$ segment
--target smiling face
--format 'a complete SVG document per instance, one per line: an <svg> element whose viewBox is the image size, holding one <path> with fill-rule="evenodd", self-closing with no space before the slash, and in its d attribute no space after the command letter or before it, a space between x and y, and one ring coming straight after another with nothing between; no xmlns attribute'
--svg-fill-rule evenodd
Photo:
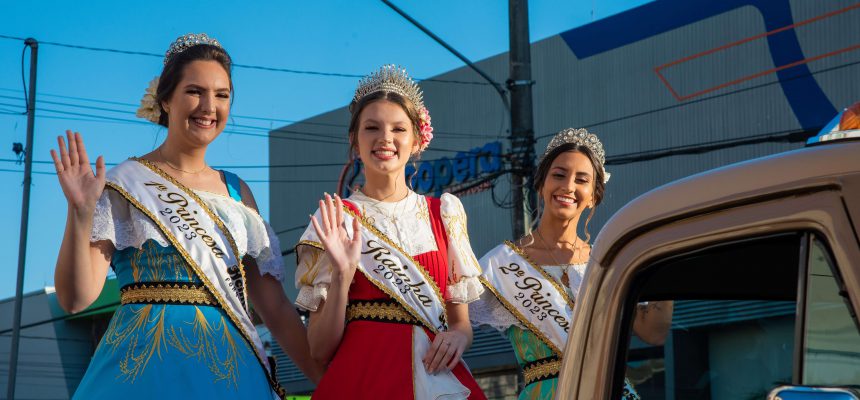
<svg viewBox="0 0 860 400"><path fill-rule="evenodd" d="M230 109L231 86L230 77L222 65L215 61L207 61L199 60L188 63L182 70L182 78L178 83L169 98L162 103L162 107L168 113L168 134L173 135L178 139L196 147L208 145L221 133L226 125Z"/></svg>
<svg viewBox="0 0 860 400"><path fill-rule="evenodd" d="M355 138L359 156L365 167L365 175L369 178L374 175L402 175L411 155L418 151L418 144L413 123L402 106L387 100L377 100L365 106L358 117Z"/></svg>
<svg viewBox="0 0 860 400"><path fill-rule="evenodd" d="M547 217L568 220L578 217L587 208L594 206L595 178L595 171L588 156L578 151L567 151L558 155L552 162L540 189L540 195L544 205L542 218Z"/></svg>

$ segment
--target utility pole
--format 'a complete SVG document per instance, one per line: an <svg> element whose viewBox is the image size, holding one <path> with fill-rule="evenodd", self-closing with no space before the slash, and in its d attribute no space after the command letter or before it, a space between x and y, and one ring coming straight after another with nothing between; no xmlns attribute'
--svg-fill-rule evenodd
<svg viewBox="0 0 860 400"><path fill-rule="evenodd" d="M31 180L32 179L33 144L36 96L36 86L38 47L38 40L28 37L23 44L30 47L30 67L29 94L27 108L27 132L25 152L25 166L23 186L23 196L20 235L15 303L11 343L9 371L7 391L7 399L11 400L15 399L15 391L19 343L20 337L23 288L28 227Z"/></svg>
<svg viewBox="0 0 860 400"><path fill-rule="evenodd" d="M531 78L531 64L527 0L509 0L510 78L507 82L511 100L511 148L513 169L512 178L512 187L514 207L512 213L513 237L518 238L528 231L532 219L531 211L535 209L536 197L532 187L535 154L534 149L534 136L531 86L535 83Z"/></svg>

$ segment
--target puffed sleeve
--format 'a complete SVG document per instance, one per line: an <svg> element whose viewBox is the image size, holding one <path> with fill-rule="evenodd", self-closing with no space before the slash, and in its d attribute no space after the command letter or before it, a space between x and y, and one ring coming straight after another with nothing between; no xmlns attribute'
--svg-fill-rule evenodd
<svg viewBox="0 0 860 400"><path fill-rule="evenodd" d="M140 248L146 240L153 239L162 246L167 246L168 242L159 229L143 214L135 208L120 194L116 191L106 187L98 200L94 211L93 224L90 236L90 242L95 242L107 240L111 242L118 251L129 247Z"/></svg>
<svg viewBox="0 0 860 400"><path fill-rule="evenodd" d="M524 327L517 319L501 302L491 290L488 289L481 295L479 300L469 304L469 318L473 325L478 326L488 326L494 328L500 332L504 332L512 326L516 326L525 329ZM504 244L493 249L485 255L479 260L479 264L482 268L482 278L487 285L491 284L493 275L499 266L497 255Z"/></svg>
<svg viewBox="0 0 860 400"><path fill-rule="evenodd" d="M448 259L449 271L446 301L454 303L471 303L479 298L484 289L477 277L481 274L481 270L470 244L467 228L467 217L461 202L456 196L445 192L441 197L441 215L448 239Z"/></svg>
<svg viewBox="0 0 860 400"><path fill-rule="evenodd" d="M297 268L295 279L295 284L299 292L295 304L303 309L310 311L316 311L321 300L325 300L331 281L332 269L329 261L325 254L321 243L312 225L309 224L296 246Z"/></svg>
<svg viewBox="0 0 860 400"><path fill-rule="evenodd" d="M269 274L279 281L283 280L285 271L283 259L280 253L280 244L277 236L270 225L259 216L254 221L254 226L248 229L248 245L247 254L254 258L257 264L258 270L261 275Z"/></svg>

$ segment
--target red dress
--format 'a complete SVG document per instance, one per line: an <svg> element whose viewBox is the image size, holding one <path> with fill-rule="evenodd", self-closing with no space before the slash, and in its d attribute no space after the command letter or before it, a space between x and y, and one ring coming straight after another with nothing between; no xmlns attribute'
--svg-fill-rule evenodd
<svg viewBox="0 0 860 400"><path fill-rule="evenodd" d="M413 326L403 323L356 320L347 324L340 344L323 377L312 396L314 400L323 399L414 399L413 385L412 342ZM437 251L427 252L414 257L436 282L444 297L447 289L448 266L447 239L440 212L440 199L427 196L427 200L432 230L437 246ZM392 300L389 296L372 284L361 272L357 272L349 291L349 300ZM452 372L461 383L471 391L470 400L487 399L464 363L460 362ZM348 201L344 201L345 205L358 215L359 209ZM432 343L435 336L432 332L424 328Z"/></svg>

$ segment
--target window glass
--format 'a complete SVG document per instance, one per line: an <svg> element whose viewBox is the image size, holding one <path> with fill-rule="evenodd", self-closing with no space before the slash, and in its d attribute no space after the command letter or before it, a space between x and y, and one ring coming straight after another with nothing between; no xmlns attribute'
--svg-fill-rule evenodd
<svg viewBox="0 0 860 400"><path fill-rule="evenodd" d="M816 237L810 246L804 331L804 344L803 385L844 385L860 383L860 333L849 311L847 302L840 294L840 289L834 274L835 266L825 246Z"/></svg>
<svg viewBox="0 0 860 400"><path fill-rule="evenodd" d="M632 384L642 399L763 399L774 387L792 382L797 302L797 291L802 234L793 233L739 241L713 246L657 262L643 270L633 283L626 319L632 333L625 341L627 348L623 374L628 384ZM667 315L661 315L656 305L672 311ZM660 325L665 326L663 335L659 334Z"/></svg>

